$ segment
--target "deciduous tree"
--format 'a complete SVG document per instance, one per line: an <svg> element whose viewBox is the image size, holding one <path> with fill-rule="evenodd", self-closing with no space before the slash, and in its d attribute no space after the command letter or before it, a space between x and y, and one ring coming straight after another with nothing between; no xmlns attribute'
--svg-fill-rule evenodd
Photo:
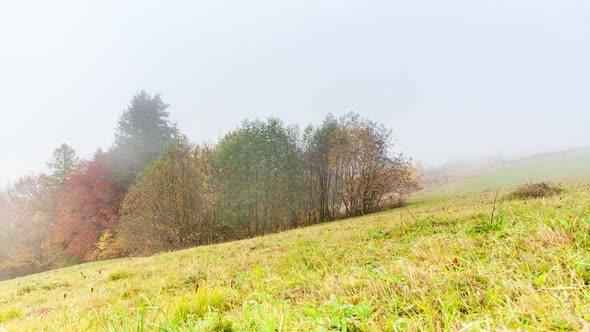
<svg viewBox="0 0 590 332"><path fill-rule="evenodd" d="M103 233L114 230L118 224L118 207L121 199L119 186L108 178L108 174L110 166L110 160L107 154L98 152L90 162L83 162L72 172L71 176L66 182L58 203L58 212L57 219L51 230L51 241L55 247L64 252L66 258L77 257L86 260L96 258L97 243Z"/></svg>
<svg viewBox="0 0 590 332"><path fill-rule="evenodd" d="M308 221L315 223L333 220L338 217L340 210L340 205L335 188L337 187L337 179L335 176L335 165L332 164L329 157L332 149L333 137L336 133L338 128L338 121L330 114L319 127L309 126L306 128L303 139L304 153L304 170L307 194L305 198L306 204L306 214Z"/></svg>
<svg viewBox="0 0 590 332"><path fill-rule="evenodd" d="M215 222L214 208L209 180L211 160L211 151L205 147L193 147L186 142L180 141L168 147L162 157L153 161L145 171L139 175L137 183L131 187L122 205L121 218L121 224L119 228L119 239L129 251L139 254L147 254L160 251L173 250L210 243L214 240Z"/></svg>
<svg viewBox="0 0 590 332"><path fill-rule="evenodd" d="M394 140L390 129L350 112L339 120L337 129L331 139L331 148L328 154L332 166L335 170L337 185L336 191L347 216L355 216L374 212L382 208L385 199L392 194L403 195L416 185L411 175L413 169L409 159L400 154L394 154L391 150Z"/></svg>
<svg viewBox="0 0 590 332"><path fill-rule="evenodd" d="M231 238L238 238L263 234L276 231L297 225L302 209L303 180L302 155L298 146L298 138L295 128L288 128L280 120L272 118L265 122L260 121L244 122L241 128L225 136L217 147L215 161L216 182L219 192L219 222L228 229L227 234Z"/></svg>
<svg viewBox="0 0 590 332"><path fill-rule="evenodd" d="M9 205L8 199L4 193L0 192L0 262L4 260L8 257L9 252L15 248L16 240L18 235L16 229L14 222L15 221L14 212L13 208Z"/></svg>
<svg viewBox="0 0 590 332"><path fill-rule="evenodd" d="M405 195L417 187L417 179L409 159L402 155L393 153L394 137L389 129L354 113L350 113L337 120L330 115L319 127L310 126L306 129L303 140L307 194L305 198L308 220L313 223L322 222L345 216L356 216L376 211L392 205L401 204Z"/></svg>
<svg viewBox="0 0 590 332"><path fill-rule="evenodd" d="M44 241L49 227L50 201L48 197L50 181L46 174L32 175L19 178L8 190L7 195L11 221L7 226L11 234L10 245L0 274L6 277L16 276L39 271L46 268L46 254Z"/></svg>

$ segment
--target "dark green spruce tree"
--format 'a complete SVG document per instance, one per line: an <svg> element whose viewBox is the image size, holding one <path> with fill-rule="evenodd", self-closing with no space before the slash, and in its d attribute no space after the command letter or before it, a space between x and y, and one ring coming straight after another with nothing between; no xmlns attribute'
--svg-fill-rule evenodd
<svg viewBox="0 0 590 332"><path fill-rule="evenodd" d="M163 153L165 146L174 141L179 135L176 125L169 120L170 114L167 110L169 105L164 102L158 93L153 96L142 90L132 98L130 104L120 117L115 135L115 142L111 149L113 168L113 179L126 189L135 182L136 175L143 171L149 163Z"/></svg>

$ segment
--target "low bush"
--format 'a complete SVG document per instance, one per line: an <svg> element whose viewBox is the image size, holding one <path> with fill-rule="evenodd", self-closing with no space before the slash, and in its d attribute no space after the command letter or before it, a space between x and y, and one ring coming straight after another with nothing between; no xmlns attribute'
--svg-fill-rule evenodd
<svg viewBox="0 0 590 332"><path fill-rule="evenodd" d="M558 186L552 184L547 182L541 182L537 183L530 183L519 186L518 188L506 196L506 199L512 200L517 199L523 199L538 198L545 197L562 193L563 189Z"/></svg>

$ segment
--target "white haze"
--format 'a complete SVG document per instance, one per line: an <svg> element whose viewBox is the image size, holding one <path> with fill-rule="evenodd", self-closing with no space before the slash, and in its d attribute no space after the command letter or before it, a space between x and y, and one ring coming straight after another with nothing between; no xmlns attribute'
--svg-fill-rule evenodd
<svg viewBox="0 0 590 332"><path fill-rule="evenodd" d="M475 159L490 155L508 158L529 153L590 146L590 2L584 0L426 1L256 1L1 1L0 6L0 186L30 172L41 171L52 150L62 142L70 144L84 157L90 157L97 147L109 148L117 119L134 93L141 89L162 94L181 130L194 141L216 140L246 118L274 116L301 126L319 122L329 112L339 115L351 110L392 127L399 140L399 149L428 166L456 159Z"/></svg>

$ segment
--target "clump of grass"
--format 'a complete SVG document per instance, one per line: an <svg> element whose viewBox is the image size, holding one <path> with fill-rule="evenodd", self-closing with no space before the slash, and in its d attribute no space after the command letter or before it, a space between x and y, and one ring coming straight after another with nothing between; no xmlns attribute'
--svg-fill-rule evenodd
<svg viewBox="0 0 590 332"><path fill-rule="evenodd" d="M507 195L505 198L509 200L521 200L533 198L540 198L554 195L562 193L563 189L558 186L552 184L547 182L540 182L536 183L530 183L519 186L517 189Z"/></svg>
<svg viewBox="0 0 590 332"><path fill-rule="evenodd" d="M39 288L38 285L31 283L25 285L19 289L18 288L17 295L22 296L22 295L30 293L38 289Z"/></svg>
<svg viewBox="0 0 590 332"><path fill-rule="evenodd" d="M40 286L40 288L44 290L49 291L60 288L64 287L68 287L71 285L67 282L52 282L54 283L50 283Z"/></svg>
<svg viewBox="0 0 590 332"><path fill-rule="evenodd" d="M200 288L193 294L189 295L181 294L176 300L174 306L174 318L179 321L186 321L191 317L200 318L204 317L209 312L213 310L223 310L225 306L226 293L219 287L211 287L205 286Z"/></svg>
<svg viewBox="0 0 590 332"><path fill-rule="evenodd" d="M9 320L18 318L22 316L22 312L20 310L13 308L9 308L11 309L0 309L0 324L9 321Z"/></svg>
<svg viewBox="0 0 590 332"><path fill-rule="evenodd" d="M109 279L110 281L114 281L118 280L125 279L131 276L132 274L131 272L123 270L118 271L114 272L113 272L109 274Z"/></svg>

